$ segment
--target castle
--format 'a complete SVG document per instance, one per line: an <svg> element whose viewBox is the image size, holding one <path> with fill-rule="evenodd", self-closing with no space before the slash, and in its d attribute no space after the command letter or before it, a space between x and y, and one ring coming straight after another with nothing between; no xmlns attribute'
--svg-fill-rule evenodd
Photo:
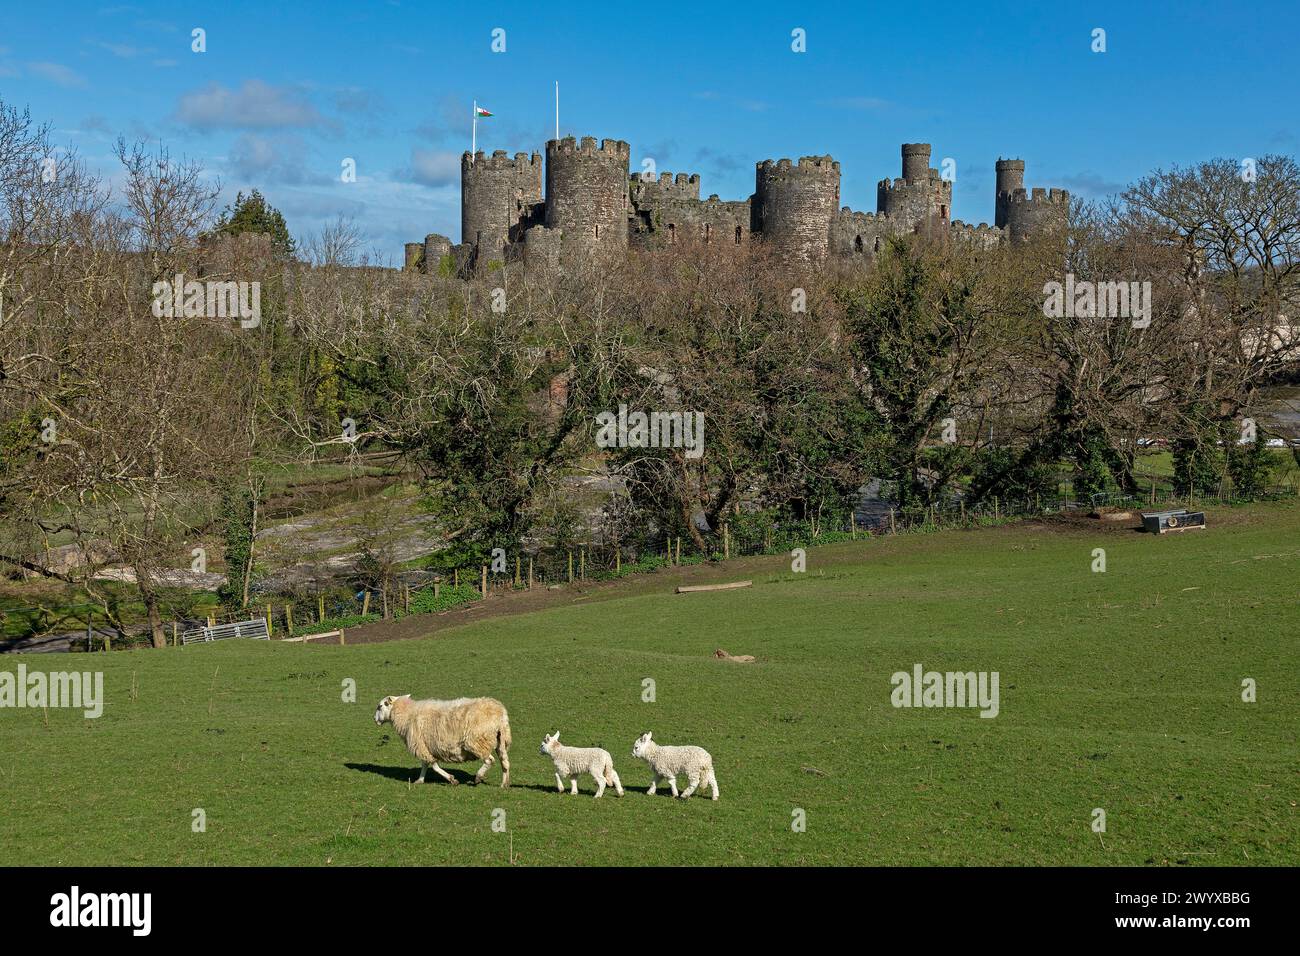
<svg viewBox="0 0 1300 956"><path fill-rule="evenodd" d="M788 261L817 264L829 257L873 257L885 237L923 231L945 231L955 239L985 245L1019 241L1064 222L1070 205L1067 190L1024 189L1024 160L997 159L994 226L950 221L952 183L930 166L930 144L902 144L902 177L878 182L876 212L866 213L839 206L840 164L828 155L757 162L754 193L747 200L723 201L715 194L701 201L699 174L663 173L658 176L629 173L630 146L624 141L566 137L546 143L544 168L538 153L463 153L461 162L462 200L460 246L435 233L405 247L405 269L429 271L448 261L457 271L473 270L495 261L558 262L565 256L597 257L623 255L630 246L672 243L688 238L703 242L741 245L760 237Z"/></svg>

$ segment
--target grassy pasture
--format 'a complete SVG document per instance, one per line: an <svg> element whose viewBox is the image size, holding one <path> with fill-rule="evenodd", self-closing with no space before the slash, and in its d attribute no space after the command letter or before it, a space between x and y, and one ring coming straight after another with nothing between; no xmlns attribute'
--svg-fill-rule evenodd
<svg viewBox="0 0 1300 956"><path fill-rule="evenodd" d="M716 569L716 581L753 577L752 589L677 596L669 572L623 583L557 608L442 628L431 618L429 639L343 647L243 643L112 654L0 657L0 668L102 669L107 703L98 721L71 710L0 709L0 839L6 864L148 864L465 865L548 864L888 864L1279 865L1300 861L1300 644L1300 508L1293 502L1210 512L1211 530L1158 537L1040 523L862 541L812 550L803 575L778 558L744 559ZM386 693L421 696L492 694L509 707L514 735L512 789L484 786L410 785L416 764L390 729L373 725L373 706ZM1001 714L984 720L972 709L895 709L889 677L918 663L928 670L998 671ZM714 754L722 801L646 796L649 768L629 756L633 738L649 728L662 743L700 743ZM577 798L555 793L550 761L537 753L542 735L558 727L566 743L610 749L629 795L593 801L589 777ZM716 648L759 657L753 665L712 660ZM1257 681L1258 702L1242 703L1240 682ZM1093 808L1106 810L1106 833L1091 830ZM1106 550L1106 573L1089 570L1097 547ZM206 811L206 833L191 831L195 808ZM807 832L792 831L794 810L806 811ZM357 703L341 700L346 679L356 682ZM503 809L508 834L492 830L495 809ZM646 678L654 680L655 702L641 700ZM448 768L467 782L477 765Z"/></svg>

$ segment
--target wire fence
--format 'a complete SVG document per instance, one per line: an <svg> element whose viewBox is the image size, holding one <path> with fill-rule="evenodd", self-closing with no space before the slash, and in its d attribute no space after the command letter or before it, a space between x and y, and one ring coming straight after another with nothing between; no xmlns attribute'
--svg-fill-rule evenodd
<svg viewBox="0 0 1300 956"><path fill-rule="evenodd" d="M1069 483L1062 483L1054 496L997 497L971 504L957 494L921 507L900 509L881 498L850 497L805 520L780 519L758 511L734 511L713 529L647 533L617 541L595 539L567 546L497 553L493 559L452 569L403 568L375 586L321 588L310 594L262 595L247 607L215 609L202 616L179 616L164 622L166 644L180 644L184 632L263 617L273 640L342 629L466 606L496 593L558 587L609 580L665 568L788 552L798 548L891 535L926 533L948 529L986 527L1008 522L1072 512L1169 510L1298 497L1300 488L1275 485L1248 499L1174 494L1155 486L1139 496L1112 490L1077 499ZM2 614L7 617L24 610L66 613L85 625L68 637L69 650L107 651L152 644L152 634L146 627L128 632L107 625L98 605L82 604L59 608L8 608Z"/></svg>

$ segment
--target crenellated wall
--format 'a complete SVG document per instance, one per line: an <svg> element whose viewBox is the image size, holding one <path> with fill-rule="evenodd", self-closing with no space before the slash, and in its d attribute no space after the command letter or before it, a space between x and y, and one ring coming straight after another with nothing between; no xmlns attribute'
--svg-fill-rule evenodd
<svg viewBox="0 0 1300 956"><path fill-rule="evenodd" d="M855 212L846 207L842 208L832 221L829 250L832 256L870 258L878 253L884 241L893 231L893 225L888 217L882 213Z"/></svg>
<svg viewBox="0 0 1300 956"><path fill-rule="evenodd" d="M994 225L951 222L952 184L930 166L931 144L910 142L901 146L901 178L879 180L875 214L839 208L840 164L828 155L757 162L754 194L747 200L700 199L700 175L664 172L651 178L629 173L630 147L621 140L567 137L546 142L544 168L538 153L462 155L462 244L455 246L439 235L405 246L405 268L423 270L450 257L458 269L521 256L531 263L560 262L560 254L580 256L624 254L629 244L651 247L689 240L743 247L752 238L762 239L787 260L813 264L829 256L871 258L888 236L923 232L988 247L1060 227L1068 218L1069 194L1065 190L1024 189L1025 162L1020 159L997 159Z"/></svg>

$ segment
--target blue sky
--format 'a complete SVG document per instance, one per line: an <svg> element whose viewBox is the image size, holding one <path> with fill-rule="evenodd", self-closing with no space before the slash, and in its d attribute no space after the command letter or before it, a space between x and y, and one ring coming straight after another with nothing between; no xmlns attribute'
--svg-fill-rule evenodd
<svg viewBox="0 0 1300 956"><path fill-rule="evenodd" d="M381 259L400 264L402 243L438 231L459 240L459 154L468 147L472 99L497 114L479 124L480 149L541 150L554 129L553 82L561 83L561 133L629 140L635 169L650 155L660 171L700 172L703 193L736 200L751 194L756 160L829 153L842 163L842 204L874 211L876 180L899 175L899 143L933 142L933 164L955 159L954 217L976 222L993 219L993 164L998 155L1025 158L1027 186L1060 186L1097 198L1160 166L1222 156L1295 155L1300 134L1294 66L1300 4L1128 3L835 4L497 3L479 6L403 0L136 3L6 3L0 40L0 99L24 107L112 182L117 174L110 147L118 134L155 140L202 162L228 195L257 185L301 236L341 214L352 217ZM205 29L207 52L191 52L191 30ZM357 161L357 182L340 181L344 158ZM1106 30L1106 53L1091 52L1093 29ZM806 53L791 51L793 29L806 30ZM491 52L493 29L505 29L505 53Z"/></svg>

